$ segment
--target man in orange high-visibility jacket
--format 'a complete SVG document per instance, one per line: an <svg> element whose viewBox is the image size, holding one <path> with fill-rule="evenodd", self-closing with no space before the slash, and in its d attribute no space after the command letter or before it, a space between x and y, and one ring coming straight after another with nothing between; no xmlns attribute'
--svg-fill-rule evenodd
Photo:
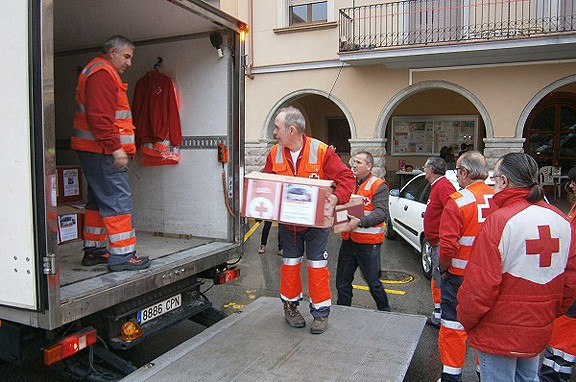
<svg viewBox="0 0 576 382"><path fill-rule="evenodd" d="M127 84L123 83L120 76L131 64L134 46L128 39L122 36L112 36L103 45L102 54L89 62L79 75L76 96L76 112L74 120L74 131L71 141L71 147L78 152L79 157L88 186L88 191L84 224L84 254L82 265L90 266L107 262L110 271L135 270L144 269L150 267L150 260L145 257L138 258L135 254L136 237L132 222L133 209L130 186L128 180L128 169L129 155L135 155L134 129L127 94Z"/></svg>
<svg viewBox="0 0 576 382"><path fill-rule="evenodd" d="M442 275L441 288L441 325L438 338L438 342L443 369L441 376L441 381L462 381L462 371L465 361L467 335L462 325L457 321L456 308L458 303L456 298L458 290L462 283L473 242L487 216L496 208L492 200L494 189L483 182L489 176L484 156L476 151L468 151L458 158L456 166L458 184L462 189L452 194L446 204L440 222L440 270Z"/></svg>
<svg viewBox="0 0 576 382"><path fill-rule="evenodd" d="M367 283L371 294L376 303L377 309L381 311L390 311L387 295L380 280L381 267L380 256L380 249L385 237L385 223L389 216L388 207L389 187L386 181L372 174L372 170L374 163L374 157L368 152L362 151L353 156L352 170L356 178L356 188L355 193L363 197L364 204L363 208L365 216L358 218L351 216L345 231L341 234L342 238L341 246L339 251L336 276L337 300L338 305L350 306L353 294L353 283L355 271L359 267L363 276Z"/></svg>
<svg viewBox="0 0 576 382"><path fill-rule="evenodd" d="M328 145L305 135L305 120L301 112L293 107L281 108L275 118L274 134L278 143L273 146L267 158L263 172L282 175L334 180L335 187L325 203L325 215L331 217L335 206L348 202L353 191L355 182L352 172ZM305 327L305 320L297 308L302 296L302 286L300 272L300 266L303 260L304 249L306 249L309 292L310 294L310 311L314 319L310 329L313 334L320 334L326 330L331 301L327 263L327 244L329 228L310 228L299 226L279 224L279 238L283 251L283 263L280 269L281 276L280 293L284 305L285 319L292 327Z"/></svg>

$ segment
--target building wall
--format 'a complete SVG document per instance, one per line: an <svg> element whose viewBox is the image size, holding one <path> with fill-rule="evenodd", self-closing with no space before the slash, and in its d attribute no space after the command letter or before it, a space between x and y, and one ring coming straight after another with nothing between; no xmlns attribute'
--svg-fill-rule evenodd
<svg viewBox="0 0 576 382"><path fill-rule="evenodd" d="M311 28L292 31L280 24L278 6L287 0L238 0L238 17L249 22L252 36L247 39L250 66L248 70L251 79L246 79L246 114L247 166L257 169L273 141L271 119L278 107L296 103L299 97L312 94L332 101L348 119L353 152L367 145L382 149L382 166L395 171L399 157L390 155L389 124L391 116L406 115L478 115L480 123L480 148L492 163L504 152L522 150L522 129L530 110L545 93L561 86L563 90L575 92L576 68L574 61L447 67L432 69L390 69L383 65L367 65L349 66L339 61L338 51L339 29L331 20L338 20L338 9L385 1L354 1L334 0L329 22L321 28ZM416 166L423 165L426 156L407 158ZM309 123L317 124L321 117L307 116ZM315 114L314 108L306 107L306 114ZM325 116L325 110L318 110L319 115ZM325 138L319 132L317 138Z"/></svg>

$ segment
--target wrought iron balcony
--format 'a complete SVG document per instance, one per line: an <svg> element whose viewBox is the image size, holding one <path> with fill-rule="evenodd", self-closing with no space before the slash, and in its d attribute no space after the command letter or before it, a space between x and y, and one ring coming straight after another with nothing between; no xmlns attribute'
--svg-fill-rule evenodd
<svg viewBox="0 0 576 382"><path fill-rule="evenodd" d="M407 0L382 4L352 7L341 9L339 18L340 30L340 53L349 53L375 50L452 45L475 42L502 41L520 39L569 35L576 35L576 0Z"/></svg>

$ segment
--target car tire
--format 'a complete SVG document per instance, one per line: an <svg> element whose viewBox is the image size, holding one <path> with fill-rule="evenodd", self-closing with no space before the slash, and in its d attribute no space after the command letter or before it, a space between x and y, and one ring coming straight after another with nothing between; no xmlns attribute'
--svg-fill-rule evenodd
<svg viewBox="0 0 576 382"><path fill-rule="evenodd" d="M392 221L391 221L389 217L388 218L386 224L386 238L389 240L396 240L397 238L397 234L393 229Z"/></svg>
<svg viewBox="0 0 576 382"><path fill-rule="evenodd" d="M424 275L427 279L431 279L432 275L432 266L431 251L431 247L427 240L423 238L421 246L421 262L422 270Z"/></svg>

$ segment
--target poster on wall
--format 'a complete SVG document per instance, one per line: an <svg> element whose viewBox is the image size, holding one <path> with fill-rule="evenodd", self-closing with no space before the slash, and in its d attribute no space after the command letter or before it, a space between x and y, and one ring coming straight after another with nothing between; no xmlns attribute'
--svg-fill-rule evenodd
<svg viewBox="0 0 576 382"><path fill-rule="evenodd" d="M391 151L392 155L437 155L443 146L452 147L454 152L458 152L462 143L470 144L475 150L477 135L478 117L473 115L467 115L465 116L411 116L393 117L391 133L392 138L391 145Z"/></svg>

